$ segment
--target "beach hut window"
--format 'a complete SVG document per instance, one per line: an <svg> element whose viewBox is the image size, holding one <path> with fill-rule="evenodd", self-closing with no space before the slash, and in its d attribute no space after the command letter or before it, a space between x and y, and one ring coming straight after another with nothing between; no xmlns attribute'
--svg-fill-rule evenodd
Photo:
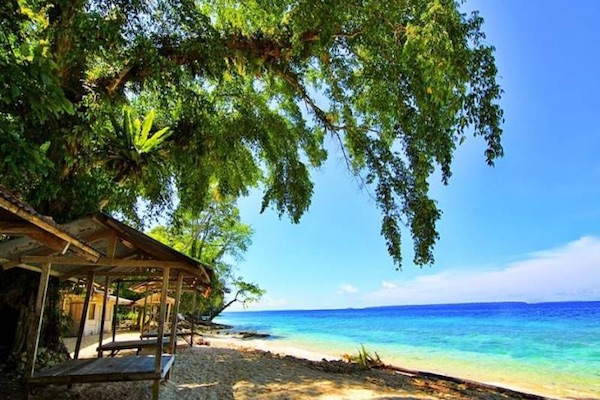
<svg viewBox="0 0 600 400"><path fill-rule="evenodd" d="M92 320L95 319L96 308L96 304L95 303L91 303L90 305L89 303L88 320Z"/></svg>

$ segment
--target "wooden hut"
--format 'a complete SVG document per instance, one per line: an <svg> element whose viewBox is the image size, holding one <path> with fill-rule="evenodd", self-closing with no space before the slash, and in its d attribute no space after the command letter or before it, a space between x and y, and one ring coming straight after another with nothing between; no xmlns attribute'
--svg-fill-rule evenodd
<svg viewBox="0 0 600 400"><path fill-rule="evenodd" d="M113 327L112 321L115 315L117 303L120 305L131 306L135 301L109 294L107 301L107 310L104 314L104 324L101 324L103 299L104 299L104 291L94 288L88 307L88 311L84 318L85 322L83 333L84 336L98 334L101 326L104 325L104 332L108 333L112 331ZM78 294L74 293L64 293L62 301L62 310L64 314L69 316L71 323L70 335L76 335L81 321L83 308L85 301L85 293Z"/></svg>
<svg viewBox="0 0 600 400"><path fill-rule="evenodd" d="M153 399L158 399L160 381L167 377L174 361L177 325L177 311L182 289L204 291L210 286L212 275L211 269L105 214L97 213L60 227L41 215L0 186L0 234L20 237L0 243L0 262L4 269L17 267L41 272L35 312L36 323L30 334L28 353L27 380L28 390L37 385L146 380L153 380ZM42 321L48 283L51 275L64 280L83 279L86 283L86 294L81 316L87 315L95 283L104 286L101 325L99 332L99 342L102 347L108 300L108 289L112 283L123 284L146 282L161 286L161 300L157 338L154 344L156 350L154 355L102 358L103 353L100 347L97 359L78 359L85 318L81 318L74 359L46 370L36 371L34 367ZM170 289L175 293L174 317L171 321L171 335L167 347L163 338L166 321L166 296Z"/></svg>

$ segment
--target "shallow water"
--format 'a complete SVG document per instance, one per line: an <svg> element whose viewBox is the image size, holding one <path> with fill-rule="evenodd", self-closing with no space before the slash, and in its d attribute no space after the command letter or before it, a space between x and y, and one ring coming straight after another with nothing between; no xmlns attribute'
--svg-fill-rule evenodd
<svg viewBox="0 0 600 400"><path fill-rule="evenodd" d="M225 313L215 321L234 325L236 329L260 331L273 335L273 341L338 357L345 353L356 354L362 344L368 351L377 352L385 363L403 367L431 371L557 397L600 398L600 302L534 303L512 303L384 307L363 309L249 312Z"/></svg>

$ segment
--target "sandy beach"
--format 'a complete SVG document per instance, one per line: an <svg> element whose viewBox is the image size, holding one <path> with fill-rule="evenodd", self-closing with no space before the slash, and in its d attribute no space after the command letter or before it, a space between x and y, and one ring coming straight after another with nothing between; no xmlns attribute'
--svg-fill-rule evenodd
<svg viewBox="0 0 600 400"><path fill-rule="evenodd" d="M190 348L181 341L171 379L162 384L160 398L164 400L184 399L237 400L250 400L317 399L322 400L345 399L411 400L426 399L541 399L537 397L499 390L467 383L428 377L414 376L386 370L364 370L347 363L322 361L318 354L296 349L294 356L284 354L276 346L269 351L254 349L252 345L258 343L264 348L266 341L248 341L226 335L205 335L203 339L211 344ZM63 386L46 387L37 390L33 398L38 400L61 399L150 399L151 382L121 382L115 383L74 385L70 390ZM82 347L81 357L94 357L98 337L86 337ZM119 333L117 340L136 339L138 333ZM66 338L65 343L71 351L74 347L75 338ZM14 393L4 398L13 400Z"/></svg>

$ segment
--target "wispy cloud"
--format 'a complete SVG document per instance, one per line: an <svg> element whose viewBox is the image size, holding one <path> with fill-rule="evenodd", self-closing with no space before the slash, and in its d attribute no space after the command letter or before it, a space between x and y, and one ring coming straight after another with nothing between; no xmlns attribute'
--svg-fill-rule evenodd
<svg viewBox="0 0 600 400"><path fill-rule="evenodd" d="M368 305L401 304L415 304L500 301L525 301L530 302L584 300L600 300L600 237L583 237L564 246L531 254L526 259L509 264L500 269L483 271L473 270L450 271L422 276L408 281L383 281L380 289L365 295L363 299Z"/></svg>
<svg viewBox="0 0 600 400"><path fill-rule="evenodd" d="M284 309L287 307L288 303L287 299L283 298L276 298L269 295L264 295L259 302L253 303L248 304L246 308L243 307L241 303L235 303L231 307L230 311L255 310L271 310Z"/></svg>
<svg viewBox="0 0 600 400"><path fill-rule="evenodd" d="M397 285L395 283L387 281L383 281L382 284L383 289L396 289L397 287Z"/></svg>
<svg viewBox="0 0 600 400"><path fill-rule="evenodd" d="M339 290L335 293L339 295L344 294L351 294L356 293L360 290L354 286L349 284L341 284Z"/></svg>

